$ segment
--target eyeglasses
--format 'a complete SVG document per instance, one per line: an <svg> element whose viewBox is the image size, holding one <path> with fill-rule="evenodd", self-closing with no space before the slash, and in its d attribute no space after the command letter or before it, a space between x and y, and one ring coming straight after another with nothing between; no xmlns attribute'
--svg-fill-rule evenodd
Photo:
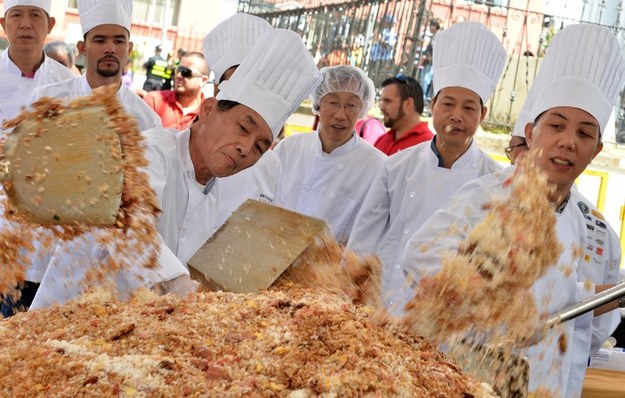
<svg viewBox="0 0 625 398"><path fill-rule="evenodd" d="M183 66L178 66L175 71L177 75L179 72L180 74L183 78L193 78L204 77L204 75L197 73L193 73L195 72L191 69Z"/></svg>
<svg viewBox="0 0 625 398"><path fill-rule="evenodd" d="M333 99L323 99L321 102L325 104L327 109L332 112L337 112L344 107L347 114L352 115L358 115L362 107L362 103L353 102L349 102L345 104Z"/></svg>
<svg viewBox="0 0 625 398"><path fill-rule="evenodd" d="M509 146L505 148L505 153L508 159L511 160L512 160L512 153L514 148L524 148L528 149L528 147L527 143L523 142L518 144Z"/></svg>
<svg viewBox="0 0 625 398"><path fill-rule="evenodd" d="M420 98L423 96L422 89L418 82L413 78L402 73L395 75L394 78L398 83L402 83L406 88L406 93L401 90L402 100L405 100L411 97L414 98Z"/></svg>

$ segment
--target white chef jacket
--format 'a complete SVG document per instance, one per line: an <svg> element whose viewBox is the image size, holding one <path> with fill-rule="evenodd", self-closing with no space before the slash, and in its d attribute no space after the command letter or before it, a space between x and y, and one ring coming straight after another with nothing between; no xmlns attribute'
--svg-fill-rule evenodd
<svg viewBox="0 0 625 398"><path fill-rule="evenodd" d="M412 295L412 291L406 286L400 260L409 237L466 182L501 169L501 166L481 151L474 139L467 151L455 161L451 169L439 167L439 159L433 150L434 141L425 142L397 153L387 159L381 172L374 180L354 224L348 244L347 249L362 255L375 254L381 259L383 267L382 299L388 311L397 316L402 314L405 304Z"/></svg>
<svg viewBox="0 0 625 398"><path fill-rule="evenodd" d="M34 78L30 78L22 77L22 73L9 57L9 51L7 48L0 56L0 122L11 119L19 115L22 107L30 105L34 91L38 87L74 77L73 73L66 67L51 58L44 56L44 61L35 73Z"/></svg>
<svg viewBox="0 0 625 398"><path fill-rule="evenodd" d="M43 277L39 288L29 309L43 308L58 304L62 304L69 300L79 297L88 287L101 286L116 294L118 299L123 300L127 299L134 290L141 288L150 288L159 282L168 281L184 275L188 275L188 271L185 267L166 246L160 237L160 251L156 265L152 270L139 265L139 259L118 257L120 261L124 261L128 265L120 271L114 273L110 272L106 274L104 279L100 281L86 281L85 276L91 270L105 265L107 256L117 257L114 248L97 243L97 237L102 231L97 229L69 242L64 242L56 246L51 260Z"/></svg>
<svg viewBox="0 0 625 398"><path fill-rule="evenodd" d="M212 234L217 227L216 222L220 183L219 179L213 178L205 185L198 183L195 177L195 171L190 155L189 149L190 129L178 132L173 129L158 128L143 132L146 139L146 156L150 164L148 170L150 182L156 193L160 203L162 211L157 228L167 245L185 265L188 260Z"/></svg>
<svg viewBox="0 0 625 398"><path fill-rule="evenodd" d="M619 283L620 243L618 236L595 206L573 187L571 194L570 202L581 211L586 227L586 242L584 248L584 257L579 263L577 271L578 292L577 302L594 294L594 285ZM595 353L609 336L614 332L620 321L620 311L616 309L595 318L592 312L579 317L574 320L574 328L573 337L570 342L571 364L569 380L565 397L577 397L581 396L582 389L589 356ZM585 288L586 283L590 289Z"/></svg>
<svg viewBox="0 0 625 398"><path fill-rule="evenodd" d="M274 204L278 183L282 174L282 164L274 151L270 150L263 154L256 164L240 172L228 177L220 178L220 189L219 210L216 216L216 225L219 226L224 223L229 216L247 199L253 199L270 204Z"/></svg>
<svg viewBox="0 0 625 398"><path fill-rule="evenodd" d="M421 278L435 274L441 268L441 256L446 252L454 253L473 228L484 218L487 211L482 206L497 197L509 195L510 187L503 187L503 182L513 173L513 166L504 170L473 180L458 190L445 205L439 208L409 240L401 262L405 275L411 275L408 279L412 286L416 286ZM573 248L582 246L586 239L586 227L575 204L569 201L561 213L556 213L556 232L564 250L558 261L558 266L552 268L532 286L532 291L538 311L542 314L552 314L577 300L577 263L580 259L574 257ZM574 321L565 323L561 328L552 328L541 343L520 351L529 358L530 366L529 392L541 387L563 396L566 389L569 375L568 356L572 350L570 344L565 354L559 354L558 339L563 332L571 342ZM575 266L570 274L562 271L565 269L571 269L571 265ZM449 229L453 224L455 233L450 235ZM422 251L423 246L428 247L428 251Z"/></svg>
<svg viewBox="0 0 625 398"><path fill-rule="evenodd" d="M126 112L135 117L139 131L144 131L153 128L163 126L160 117L137 95L122 84L117 92L120 101ZM36 99L43 97L72 98L91 95L93 91L87 80L86 75L76 77L41 87L35 90L34 97Z"/></svg>
<svg viewBox="0 0 625 398"><path fill-rule="evenodd" d="M332 232L339 243L346 244L356 215L362 204L369 186L382 167L386 155L355 134L344 144L329 153L323 152L319 131L311 133L294 135L283 140L275 147L276 155L280 158L283 168L283 175L279 184L277 204L303 214L323 219L328 223Z"/></svg>

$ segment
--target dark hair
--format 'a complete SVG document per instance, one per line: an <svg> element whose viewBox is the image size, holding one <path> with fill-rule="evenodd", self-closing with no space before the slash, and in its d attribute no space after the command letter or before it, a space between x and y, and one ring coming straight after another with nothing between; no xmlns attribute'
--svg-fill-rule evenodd
<svg viewBox="0 0 625 398"><path fill-rule="evenodd" d="M233 65L227 68L221 76L220 76L218 84L221 84L225 79L225 72L230 69L233 68L238 68L240 64L235 64L237 65Z"/></svg>
<svg viewBox="0 0 625 398"><path fill-rule="evenodd" d="M415 110L419 115L423 112L424 106L423 91L421 85L414 78L400 74L394 77L389 78L383 81L381 86L384 87L393 84L397 85L402 102L409 98L413 98Z"/></svg>
<svg viewBox="0 0 625 398"><path fill-rule="evenodd" d="M240 103L234 101L224 100L218 100L216 109L221 112L226 112L231 109L238 105L240 105ZM194 123L198 122L200 118L198 114L194 119L192 123Z"/></svg>
<svg viewBox="0 0 625 398"><path fill-rule="evenodd" d="M431 26L435 27L438 30L440 30L442 26L442 20L439 18L431 18L429 22Z"/></svg>
<svg viewBox="0 0 625 398"><path fill-rule="evenodd" d="M225 100L218 100L218 101L216 109L221 112L225 112L241 104L235 101Z"/></svg>
<svg viewBox="0 0 625 398"><path fill-rule="evenodd" d="M199 72L207 76L210 74L210 70L203 54L199 52L185 52L183 56L179 59L190 58L197 59L200 63L200 68Z"/></svg>

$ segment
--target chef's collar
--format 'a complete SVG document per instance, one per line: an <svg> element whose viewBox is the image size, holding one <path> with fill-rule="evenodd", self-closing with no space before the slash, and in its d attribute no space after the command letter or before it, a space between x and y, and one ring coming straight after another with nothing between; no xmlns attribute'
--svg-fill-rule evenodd
<svg viewBox="0 0 625 398"><path fill-rule="evenodd" d="M431 143L431 148L433 152L436 156L438 160L438 167L444 167L444 162L442 156L436 146L435 141L437 137L436 138L436 135L432 138Z"/></svg>
<svg viewBox="0 0 625 398"><path fill-rule="evenodd" d="M555 211L557 214L561 214L564 210L571 196L570 190L567 196L555 210Z"/></svg>
<svg viewBox="0 0 625 398"><path fill-rule="evenodd" d="M209 179L209 180L204 188L203 193L204 195L208 195L208 194L214 186L216 179L214 176L213 178Z"/></svg>

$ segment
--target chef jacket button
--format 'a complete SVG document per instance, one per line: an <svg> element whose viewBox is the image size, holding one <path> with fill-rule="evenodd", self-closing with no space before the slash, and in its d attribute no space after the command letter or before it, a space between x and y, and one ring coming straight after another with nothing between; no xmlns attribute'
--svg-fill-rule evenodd
<svg viewBox="0 0 625 398"><path fill-rule="evenodd" d="M404 229L403 233L406 234L407 234L411 231L407 228L405 229Z"/></svg>
<svg viewBox="0 0 625 398"><path fill-rule="evenodd" d="M396 270L400 270L401 269L401 265L399 264L395 264L394 267Z"/></svg>
<svg viewBox="0 0 625 398"><path fill-rule="evenodd" d="M414 198L416 195L417 194L413 191L414 192L410 192L409 196L410 198Z"/></svg>
<svg viewBox="0 0 625 398"><path fill-rule="evenodd" d="M343 164L341 163L340 162L337 166L338 169L341 170L344 168Z"/></svg>
<svg viewBox="0 0 625 398"><path fill-rule="evenodd" d="M330 193L329 196L330 199L335 199L336 197L337 196L333 193Z"/></svg>

